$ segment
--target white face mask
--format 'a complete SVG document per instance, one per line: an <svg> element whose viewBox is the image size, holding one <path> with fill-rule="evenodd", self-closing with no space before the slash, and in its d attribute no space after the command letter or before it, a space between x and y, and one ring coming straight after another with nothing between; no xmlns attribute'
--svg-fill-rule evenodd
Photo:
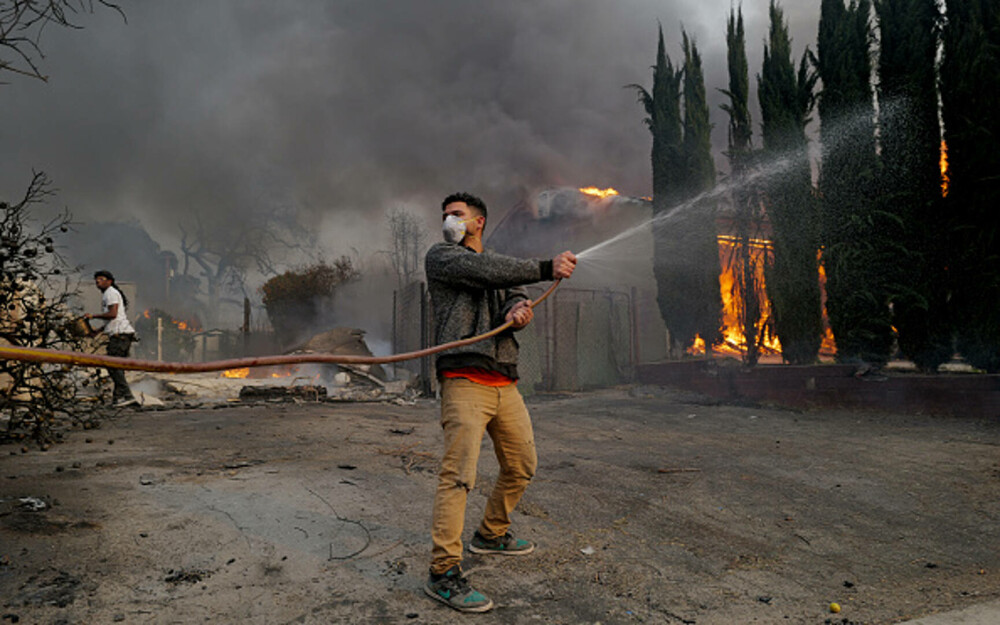
<svg viewBox="0 0 1000 625"><path fill-rule="evenodd" d="M460 243L464 238L467 232L466 225L466 220L461 220L457 215L449 215L444 219L442 229L444 238L447 242L454 243Z"/></svg>

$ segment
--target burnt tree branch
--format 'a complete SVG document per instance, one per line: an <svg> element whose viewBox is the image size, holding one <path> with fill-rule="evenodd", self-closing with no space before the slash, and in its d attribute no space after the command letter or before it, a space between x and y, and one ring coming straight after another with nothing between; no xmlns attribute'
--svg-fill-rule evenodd
<svg viewBox="0 0 1000 625"><path fill-rule="evenodd" d="M40 62L45 56L40 44L42 33L51 25L73 29L81 29L75 18L84 13L94 13L95 5L116 11L127 22L125 14L118 4L109 0L1 0L0 5L0 49L8 52L13 61L0 57L0 72L5 71L45 81L49 78L41 72Z"/></svg>

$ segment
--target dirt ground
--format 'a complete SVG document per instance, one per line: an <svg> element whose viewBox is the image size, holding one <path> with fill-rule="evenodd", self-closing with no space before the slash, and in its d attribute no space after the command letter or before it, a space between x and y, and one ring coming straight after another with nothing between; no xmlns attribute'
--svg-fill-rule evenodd
<svg viewBox="0 0 1000 625"><path fill-rule="evenodd" d="M136 412L95 430L77 431L47 452L0 446L0 625L139 623L573 623L682 623L703 625L757 623L890 623L1000 597L1000 427L995 421L837 411L802 412L760 407L723 405L686 393L648 387L530 398L541 466L515 517L515 530L538 543L537 553L521 558L468 556L465 565L474 584L493 597L498 606L486 615L459 615L424 596L431 502L441 441L436 402L279 404ZM466 524L471 536L497 469L487 438ZM831 601L844 608L831 615Z"/></svg>

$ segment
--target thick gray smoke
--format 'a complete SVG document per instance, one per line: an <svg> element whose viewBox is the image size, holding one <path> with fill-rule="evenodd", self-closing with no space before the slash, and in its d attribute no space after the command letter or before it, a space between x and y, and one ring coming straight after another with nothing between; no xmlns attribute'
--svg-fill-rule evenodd
<svg viewBox="0 0 1000 625"><path fill-rule="evenodd" d="M20 191L33 168L46 170L60 188L60 200L83 219L139 218L159 239L175 235L177 220L199 213L239 216L252 206L294 205L335 244L385 246L380 237L386 209L407 204L433 215L440 197L455 189L479 192L500 214L525 194L552 186L613 186L633 196L649 195L649 137L629 83L650 84L659 19L673 60L680 60L680 27L684 26L702 48L718 149L725 144L725 118L716 89L725 86L725 23L731 0L636 1L566 0L479 3L459 0L305 2L187 0L167 3L122 3L129 23L107 9L78 18L84 30L47 29L42 40L48 84L7 75L8 85L0 87L1 195L12 198ZM819 3L785 2L797 53L814 40ZM767 25L767 1L755 0L744 5L752 74L757 72Z"/></svg>
<svg viewBox="0 0 1000 625"><path fill-rule="evenodd" d="M426 218L430 239L436 238L440 199L450 192L464 189L481 195L491 207L490 224L500 223L507 210L547 188L585 186L614 187L627 196L650 196L650 137L630 82L650 86L659 21L673 62L681 62L680 32L683 25L701 49L711 105L717 163L722 167L727 125L718 89L726 87L725 30L731 0L562 0L495 2L366 0L275 2L260 0L180 0L171 2L121 2L128 22L109 9L77 17L82 30L48 28L41 39L48 84L6 73L0 95L0 199L18 198L34 169L47 171L58 189L57 203L85 222L139 222L162 249L178 252L179 224L236 225L271 211L293 211L317 235L326 259L346 254L362 260L391 247L386 212L402 206ZM785 1L796 56L815 39L819 2ZM744 2L753 90L767 32L767 0Z"/></svg>

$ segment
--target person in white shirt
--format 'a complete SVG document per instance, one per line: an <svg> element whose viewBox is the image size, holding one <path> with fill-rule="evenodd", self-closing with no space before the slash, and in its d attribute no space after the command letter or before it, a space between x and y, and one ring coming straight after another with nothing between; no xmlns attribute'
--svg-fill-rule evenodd
<svg viewBox="0 0 1000 625"><path fill-rule="evenodd" d="M126 315L127 300L122 292L116 287L114 277L109 271L101 270L94 273L95 284L102 293L102 312L98 314L85 314L86 319L103 319L107 321L102 329L108 336L107 354L111 356L128 357L132 341L135 340L135 332ZM115 406L124 407L137 403L127 383L123 369L107 369L114 384L113 401Z"/></svg>

